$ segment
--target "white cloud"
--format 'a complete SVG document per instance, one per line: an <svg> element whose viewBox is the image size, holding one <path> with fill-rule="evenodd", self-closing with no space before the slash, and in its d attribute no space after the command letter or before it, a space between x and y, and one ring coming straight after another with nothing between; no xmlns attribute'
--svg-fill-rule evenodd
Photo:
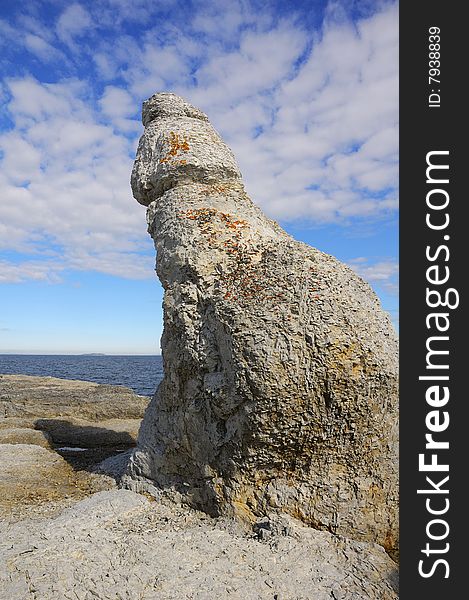
<svg viewBox="0 0 469 600"><path fill-rule="evenodd" d="M265 168L266 176L271 177L273 170L279 194L286 205L293 196L304 198L301 212L292 213L291 217L306 216L328 221L350 214L379 214L382 207L377 200L371 208L368 198L363 199L363 188L373 191L396 184L397 137L387 140L388 160L383 160L383 151L378 144L372 145L372 140L383 135L383 131L395 130L397 122L397 21L395 12L390 9L383 27L395 32L392 59L388 55L388 39L382 41L378 34L372 46L369 36L358 36L351 25L327 28L321 40L316 42L311 54L296 77L284 83L276 98L277 110L276 119L271 129L264 134L265 142L258 138L257 147L274 168ZM250 167L251 162L247 160L244 168L248 180L255 181L256 194L268 211L271 195L262 192L266 187L264 182L258 179ZM323 195L315 194L319 201L325 196L329 204L317 204L313 195L303 193L309 185L318 186ZM368 74L365 66L379 64L382 71L377 79ZM293 162L296 167L295 181L284 177ZM362 144L362 148L357 152L349 150ZM368 30L364 24L363 28L366 34Z"/></svg>
<svg viewBox="0 0 469 600"><path fill-rule="evenodd" d="M50 283L60 283L60 272L64 270L64 266L55 262L42 260L34 261L27 261L17 264L10 263L6 261L0 260L0 283L20 283L31 280L36 281L42 281Z"/></svg>
<svg viewBox="0 0 469 600"><path fill-rule="evenodd" d="M196 69L181 51L186 36L179 32L178 44L164 49L147 41L137 60L126 73L133 95L144 96L168 88L182 94L205 111L237 156L249 192L271 217L283 219L311 219L317 222L345 222L352 218L387 218L397 207L398 33L397 7L392 5L360 23L358 27L346 20L329 20L320 36L314 36L311 52L303 56L310 39L300 25L284 20L267 28L268 18L261 24L248 21L240 3L235 5L230 28L238 34L238 47L232 51L215 44L207 53L206 41L191 42L191 60L196 57ZM215 35L216 26L222 27L224 13L211 7L194 21L194 27L206 34ZM244 30L241 24L251 23ZM166 51L168 60L161 59Z"/></svg>
<svg viewBox="0 0 469 600"><path fill-rule="evenodd" d="M37 254L43 252L44 245L56 248L54 261L44 261L44 269L36 269L37 263L27 261L20 265L2 265L9 280L18 280L22 267L26 277L48 281L55 280L58 272L64 268L95 270L131 278L153 277L153 262L151 245L144 237L144 212L131 197L129 181L135 142L122 135L115 135L113 127L99 122L100 116L86 103L87 89L73 81L60 84L42 84L32 79L11 81L10 89L11 95L10 110L13 117L21 126L0 137L0 145L3 155L2 161L0 219L7 233L4 239L10 249ZM121 101L119 114L126 114L122 95L117 95Z"/></svg>
<svg viewBox="0 0 469 600"><path fill-rule="evenodd" d="M257 94L271 89L283 79L289 77L294 62L304 49L306 42L306 34L288 22L284 22L268 32L247 32L241 36L239 50L228 53L221 53L212 58L201 68L197 72L198 84L204 94L210 96L211 102L225 104L228 98L231 105L236 104L242 98L253 97Z"/></svg>
<svg viewBox="0 0 469 600"><path fill-rule="evenodd" d="M41 37L31 33L27 33L24 38L24 43L27 49L34 54L44 62L62 60L66 57L61 52Z"/></svg>
<svg viewBox="0 0 469 600"><path fill-rule="evenodd" d="M93 23L88 11L79 4L75 3L66 8L57 20L56 29L57 35L61 41L72 49L77 49L74 38L79 37L85 33L88 30L93 27Z"/></svg>
<svg viewBox="0 0 469 600"><path fill-rule="evenodd" d="M67 6L49 32L38 20L23 18L24 32L21 43L43 61L55 60L57 37L75 54L83 40L82 57L91 74L47 84L28 76L9 80L8 87L11 96L7 107L16 127L0 137L2 160L0 221L7 230L2 242L19 251L40 252L47 239L64 254L48 263L52 273L57 273L54 264L141 276L152 276L150 261L140 255L142 247L152 253L144 231L143 209L133 201L128 183L137 141L141 101L158 90L176 91L204 110L236 154L251 198L275 219L311 219L319 223L344 223L355 218L375 220L393 215L397 207L398 30L397 5L390 5L355 24L344 13L332 8L321 32L308 32L294 14L274 22L268 9L256 15L245 1L198 3L194 18L180 21L153 17L158 8L148 0L131 3L120 0L100 0L87 8L75 2ZM120 28L131 17L135 6L134 21L143 24L139 36L130 37ZM111 40L97 37L97 28L108 26L112 16L118 35ZM11 26L0 21L0 27L11 37ZM367 278L374 276L368 264Z"/></svg>
<svg viewBox="0 0 469 600"><path fill-rule="evenodd" d="M18 34L15 28L9 23L5 19L0 19L0 44L2 41L4 45L8 41L15 39Z"/></svg>
<svg viewBox="0 0 469 600"><path fill-rule="evenodd" d="M222 40L227 44L236 43L241 29L250 26L255 26L260 29L264 27L269 27L273 22L268 10L258 11L253 10L249 3L242 0L219 0L215 3L199 2L198 10L192 22L192 26L195 32L203 34L216 43Z"/></svg>
<svg viewBox="0 0 469 600"><path fill-rule="evenodd" d="M116 66L115 62L114 57L110 56L103 52L95 52L92 57L100 79L107 81L114 78L116 73Z"/></svg>
<svg viewBox="0 0 469 600"><path fill-rule="evenodd" d="M370 264L370 259L363 257L358 257L349 261L349 265L357 274L370 283L380 286L389 293L394 294L398 294L398 282L399 266L398 261L392 259L380 260Z"/></svg>
<svg viewBox="0 0 469 600"><path fill-rule="evenodd" d="M44 122L49 118L59 116L68 117L73 110L77 114L80 110L84 115L88 111L81 97L86 86L83 82L76 81L69 81L64 83L48 84L42 84L30 77L11 80L7 83L12 97L8 108L14 119L16 125L20 128L31 123L32 120Z"/></svg>
<svg viewBox="0 0 469 600"><path fill-rule="evenodd" d="M41 154L34 145L14 133L10 133L0 138L0 149L4 155L2 166L10 181L13 185L21 187L28 183L36 174L40 168L41 162Z"/></svg>
<svg viewBox="0 0 469 600"><path fill-rule="evenodd" d="M135 100L126 90L112 86L107 86L100 101L101 106L104 114L114 118L123 118L131 116L135 113Z"/></svg>
<svg viewBox="0 0 469 600"><path fill-rule="evenodd" d="M81 251L71 255L66 267L72 269L88 271L89 270L95 270L104 273L129 279L147 279L154 276L154 258L149 256L142 256L138 254L130 252L115 252L103 250L98 256Z"/></svg>
<svg viewBox="0 0 469 600"><path fill-rule="evenodd" d="M158 91L166 89L168 85L174 86L178 81L180 85L188 80L190 69L187 59L176 45L159 45L152 42L146 42L142 49L133 49L132 61L122 75L128 83L131 93L138 97L145 98Z"/></svg>
<svg viewBox="0 0 469 600"><path fill-rule="evenodd" d="M153 0L120 0L102 0L94 6L95 13L99 15L101 21L111 21L120 25L123 22L130 22L142 25L149 23L152 17L157 9L163 9L174 4L174 0L158 0L158 3Z"/></svg>

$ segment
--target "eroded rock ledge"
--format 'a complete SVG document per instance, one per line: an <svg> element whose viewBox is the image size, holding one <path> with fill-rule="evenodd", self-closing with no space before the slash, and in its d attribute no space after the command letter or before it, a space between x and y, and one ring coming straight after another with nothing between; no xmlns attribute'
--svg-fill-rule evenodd
<svg viewBox="0 0 469 600"><path fill-rule="evenodd" d="M94 492L115 485L114 479L104 476L98 476L91 472L96 464L111 456L122 453L135 445L138 429L149 399L121 386L102 385L85 381L22 375L0 375L0 518L19 519L27 516L54 513L65 505L76 502Z"/></svg>
<svg viewBox="0 0 469 600"><path fill-rule="evenodd" d="M0 375L0 443L26 443L39 444L47 447L50 443L65 446L81 446L85 448L128 447L135 445L139 426L148 402L148 397L135 394L131 389L121 386L99 384L87 381L60 379L62 378L19 375Z"/></svg>
<svg viewBox="0 0 469 600"><path fill-rule="evenodd" d="M392 552L397 546L397 342L395 333L370 286L336 259L291 238L255 206L245 192L235 157L208 121L206 115L174 94L164 93L153 95L143 106L144 133L140 142L132 176L134 197L147 207L148 229L157 249L157 272L165 290L162 346L165 376L145 415L125 485L180 494L189 504L212 514L235 514L252 521L273 512L288 513L311 526L357 539L377 542Z"/></svg>

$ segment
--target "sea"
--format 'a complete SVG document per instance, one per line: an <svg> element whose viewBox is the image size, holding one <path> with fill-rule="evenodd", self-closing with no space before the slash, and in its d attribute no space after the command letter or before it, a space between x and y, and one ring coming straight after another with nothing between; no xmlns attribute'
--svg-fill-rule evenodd
<svg viewBox="0 0 469 600"><path fill-rule="evenodd" d="M42 376L49 376L66 379L75 379L104 384L119 385L128 387L138 394L151 397L154 393L163 376L162 356L152 355L145 356L141 355L126 356L120 355L40 355L0 354L0 374L18 374Z"/></svg>

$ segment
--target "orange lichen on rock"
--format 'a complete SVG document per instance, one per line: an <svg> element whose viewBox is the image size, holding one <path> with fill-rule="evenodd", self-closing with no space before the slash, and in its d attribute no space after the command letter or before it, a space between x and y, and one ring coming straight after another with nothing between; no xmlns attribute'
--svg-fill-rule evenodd
<svg viewBox="0 0 469 600"><path fill-rule="evenodd" d="M236 230L238 237L240 234L239 229L244 229L250 226L246 220L240 219L235 219L231 214L222 212L212 208L202 208L198 209L190 209L178 214L179 218L185 218L197 221L199 225L203 226L210 222L213 222L213 217L218 217L220 221L220 224L224 225L227 229Z"/></svg>
<svg viewBox="0 0 469 600"><path fill-rule="evenodd" d="M227 192L230 188L225 185L217 184L211 184L209 185L205 185L203 189L201 189L199 193L204 196L209 196L213 194L223 194Z"/></svg>
<svg viewBox="0 0 469 600"><path fill-rule="evenodd" d="M162 158L160 160L161 163L165 163L170 161L181 153L189 150L189 146L188 139L186 135L181 136L178 134L171 131L167 140L170 147L166 155ZM185 165L186 161L181 160L180 163Z"/></svg>
<svg viewBox="0 0 469 600"><path fill-rule="evenodd" d="M227 213L220 212L220 218L223 223L225 223L226 227L232 229L245 228L249 226L247 221L243 219L234 219L233 216Z"/></svg>

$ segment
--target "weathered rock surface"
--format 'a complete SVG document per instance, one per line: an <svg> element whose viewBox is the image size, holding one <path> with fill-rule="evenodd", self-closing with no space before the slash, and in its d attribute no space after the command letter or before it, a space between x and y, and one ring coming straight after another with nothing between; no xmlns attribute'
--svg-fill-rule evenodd
<svg viewBox="0 0 469 600"><path fill-rule="evenodd" d="M51 443L51 439L47 432L30 429L23 427L4 427L0 429L0 444L32 444L41 446L45 448L50 448Z"/></svg>
<svg viewBox="0 0 469 600"><path fill-rule="evenodd" d="M3 566L0 573L0 600L62 600L66 598L109 600L171 600L229 598L236 600L330 600L334 598L364 600L397 600L396 565L378 545L349 540L307 528L290 518L277 523L262 523L263 536L245 535L229 522L207 518L203 514L150 502L143 497L126 490L100 492L77 504L56 518L43 521L23 521L13 525L0 524L0 555Z"/></svg>
<svg viewBox="0 0 469 600"><path fill-rule="evenodd" d="M15 520L34 513L49 512L57 504L59 508L63 506L63 501L77 502L93 492L104 489L108 489L114 485L113 480L84 472L77 472L59 454L35 444L0 444L0 515L2 519Z"/></svg>
<svg viewBox="0 0 469 600"><path fill-rule="evenodd" d="M392 552L397 543L397 342L394 330L369 285L336 259L291 238L253 204L245 192L234 156L202 113L177 96L165 93L152 96L143 106L144 133L140 142L132 176L134 198L148 207L146 220L157 251L157 272L164 288L164 330L162 341L165 376L146 413L128 472L127 485L137 488L175 490L191 504L212 514L238 514L252 521L273 511L286 512L309 525L357 539L376 541Z"/></svg>
<svg viewBox="0 0 469 600"><path fill-rule="evenodd" d="M19 418L24 419L64 417L77 417L91 421L96 421L110 419L141 419L148 403L148 398L136 394L128 388L121 386L104 385L85 381L61 379L52 377L42 377L22 375L0 375L0 415L6 418Z"/></svg>
<svg viewBox="0 0 469 600"><path fill-rule="evenodd" d="M126 449L135 445L142 417L149 398L137 395L127 388L119 386L102 385L84 381L67 380L50 377L39 377L20 375L0 375L0 418L0 443L21 444L37 444L44 447L61 447L70 448L77 447L89 450L78 455L71 450L60 451L63 455L77 466L86 466L99 462L111 454Z"/></svg>

